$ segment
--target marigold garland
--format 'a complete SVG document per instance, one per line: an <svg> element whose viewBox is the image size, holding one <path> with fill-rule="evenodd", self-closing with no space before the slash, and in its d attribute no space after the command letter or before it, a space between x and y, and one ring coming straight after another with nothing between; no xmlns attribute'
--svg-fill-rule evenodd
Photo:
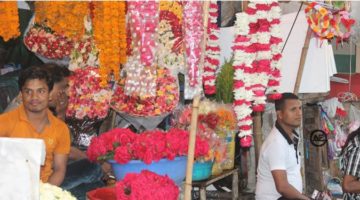
<svg viewBox="0 0 360 200"><path fill-rule="evenodd" d="M47 26L57 33L76 40L81 38L85 31L84 26L84 19L89 13L89 2L83 2L57 1L53 2L49 1L40 2L35 2L35 22Z"/></svg>
<svg viewBox="0 0 360 200"><path fill-rule="evenodd" d="M0 2L0 35L3 39L5 42L13 38L20 36L19 25L18 9L17 2L15 1L13 2Z"/></svg>
<svg viewBox="0 0 360 200"><path fill-rule="evenodd" d="M94 8L93 28L94 32L94 37L96 45L99 51L100 68L99 70L101 78L101 86L106 86L108 80L112 79L111 78L110 74L113 73L115 80L120 80L120 73L119 75L120 68L120 64L124 64L126 61L126 39L125 16L125 2L119 2L115 1L107 2L93 2Z"/></svg>

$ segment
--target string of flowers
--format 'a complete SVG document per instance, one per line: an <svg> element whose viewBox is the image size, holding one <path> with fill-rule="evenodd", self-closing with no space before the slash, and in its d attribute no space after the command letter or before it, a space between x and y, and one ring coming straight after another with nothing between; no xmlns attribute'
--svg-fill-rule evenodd
<svg viewBox="0 0 360 200"><path fill-rule="evenodd" d="M245 12L250 16L250 28L249 32L251 40L251 48L254 48L256 52L256 58L252 65L253 65L253 69L252 73L254 74L253 84L252 84L251 88L253 92L253 103L252 110L260 112L265 109L266 100L265 91L268 84L269 76L271 70L270 67L271 58L272 58L270 46L270 17L271 17L269 12L271 8L270 5L271 2L267 2L249 1L248 8Z"/></svg>
<svg viewBox="0 0 360 200"><path fill-rule="evenodd" d="M218 10L218 6L216 1L212 1L210 2L209 11L209 18L207 30L208 35L207 36L207 42L205 50L205 57L203 78L204 90L205 94L209 94L210 95L215 93L216 91L215 81L216 79L216 71L220 63L219 58L220 60L220 52L219 39L220 29L217 25Z"/></svg>
<svg viewBox="0 0 360 200"><path fill-rule="evenodd" d="M178 1L172 2L162 1L159 3L160 11L158 30L158 45L156 54L157 54L158 65L165 67L174 75L176 75L180 72L185 72L184 63L185 59L182 53L182 28L181 24L182 18L182 6Z"/></svg>
<svg viewBox="0 0 360 200"><path fill-rule="evenodd" d="M13 2L0 2L0 35L3 39L5 42L9 40L17 37L20 36L19 25L19 19L17 2L15 1Z"/></svg>
<svg viewBox="0 0 360 200"><path fill-rule="evenodd" d="M236 14L235 31L235 38L234 45L232 48L234 51L234 61L233 65L234 69L234 110L236 114L237 119L239 128L239 138L250 138L252 133L252 121L251 112L252 114L251 103L253 93L250 87L252 84L253 74L251 73L252 69L252 64L256 57L256 50L251 46L249 34L250 29L249 26L249 15L243 12Z"/></svg>
<svg viewBox="0 0 360 200"><path fill-rule="evenodd" d="M59 1L51 2L45 2L39 1L41 2L35 2L35 22L40 24L45 25L50 28L54 31L59 34L75 40L80 39L83 35L85 31L84 28L84 19L89 13L89 6L88 2L67 2L69 1L63 2Z"/></svg>
<svg viewBox="0 0 360 200"><path fill-rule="evenodd" d="M194 88L202 83L200 74L202 70L199 65L201 53L201 43L203 35L203 26L202 5L202 1L185 1L183 9L183 24L185 32L184 39L185 46L186 52L185 51L186 56L187 74L189 81L189 85Z"/></svg>
<svg viewBox="0 0 360 200"><path fill-rule="evenodd" d="M283 44L283 41L281 37L280 27L280 23L281 9L278 2L273 2L271 5L271 9L270 14L272 21L270 22L271 24L270 32L271 36L270 40L271 48L271 56L272 54L271 62L270 67L271 65L271 72L269 77L268 86L266 93L267 93L269 98L275 100L281 98L281 94L278 91L280 84L280 80L281 76L280 72L281 66L281 60L282 54L281 52Z"/></svg>
<svg viewBox="0 0 360 200"><path fill-rule="evenodd" d="M115 1L107 2L93 2L94 7L93 14L94 12L93 21L94 39L99 52L100 69L99 71L101 78L100 86L104 87L107 85L107 81L111 80L111 74L113 75L115 80L118 81L120 78L120 64L124 64L126 61L126 38L125 15L125 2L121 1Z"/></svg>

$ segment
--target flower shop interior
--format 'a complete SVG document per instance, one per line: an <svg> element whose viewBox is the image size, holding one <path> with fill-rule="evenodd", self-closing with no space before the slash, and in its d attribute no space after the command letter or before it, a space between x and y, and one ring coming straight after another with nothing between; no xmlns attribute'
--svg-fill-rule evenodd
<svg viewBox="0 0 360 200"><path fill-rule="evenodd" d="M298 129L303 193L309 196L317 193L317 199L342 199L343 192L342 187L343 175L341 169L340 154L349 134L360 126L360 105L357 98L360 94L360 33L360 2L352 1L177 1L135 1L67 1L14 1L0 2L0 112L3 116L11 112L8 107L16 103L20 106L25 98L19 85L19 77L24 70L36 66L47 68L47 64L66 69L69 75L62 74L61 80L67 80L66 88L57 94L53 113L59 117L60 104L65 105L63 118L57 117L68 126L71 139L71 149L76 148L81 158L72 159L69 155L64 183L75 162L85 160L75 173L79 180L67 187L39 181L48 145L39 139L31 141L25 139L0 137L0 157L1 167L0 193L7 199L87 199L92 200L161 199L255 199L257 169L261 146L274 126L276 119L275 102L284 91L298 95L302 105L302 122ZM51 78L61 72L49 71ZM2 127L4 122L0 120L0 136Z"/></svg>

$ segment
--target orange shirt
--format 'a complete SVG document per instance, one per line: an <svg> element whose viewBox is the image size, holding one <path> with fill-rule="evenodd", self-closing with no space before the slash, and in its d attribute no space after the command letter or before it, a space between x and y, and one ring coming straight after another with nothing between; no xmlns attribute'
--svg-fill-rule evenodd
<svg viewBox="0 0 360 200"><path fill-rule="evenodd" d="M22 104L20 107L13 110L7 113L0 115L0 137L9 137L28 138L32 138L43 139L45 143L46 148L46 152L45 165L42 166L41 169L40 177L43 182L47 182L53 171L53 160L54 154L69 154L70 150L70 135L69 130L65 123L56 117L48 110L48 118L50 123L46 125L42 133L38 133L34 127L30 123L25 112L25 108Z"/></svg>

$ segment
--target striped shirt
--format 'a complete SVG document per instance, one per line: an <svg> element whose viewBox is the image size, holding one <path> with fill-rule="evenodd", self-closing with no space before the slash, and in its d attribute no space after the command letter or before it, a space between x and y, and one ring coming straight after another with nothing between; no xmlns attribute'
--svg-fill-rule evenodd
<svg viewBox="0 0 360 200"><path fill-rule="evenodd" d="M345 149L343 154L341 158L341 162L342 164L341 169L345 176L346 175L350 175L356 177L358 177L358 180L360 180L360 135L357 135L350 141ZM345 200L360 200L360 194L352 193L344 193L343 198Z"/></svg>

